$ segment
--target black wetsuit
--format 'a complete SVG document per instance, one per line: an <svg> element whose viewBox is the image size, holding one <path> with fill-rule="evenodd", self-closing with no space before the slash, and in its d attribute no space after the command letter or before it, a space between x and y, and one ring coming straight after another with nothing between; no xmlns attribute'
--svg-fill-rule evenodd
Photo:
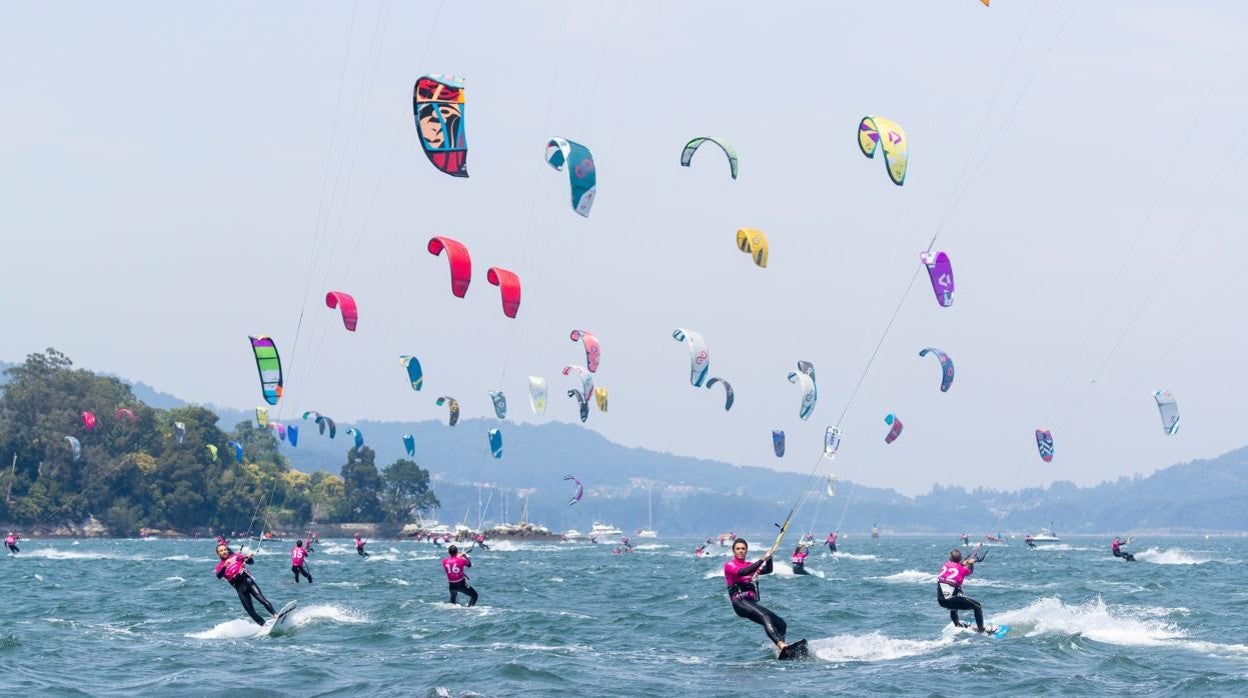
<svg viewBox="0 0 1248 698"><path fill-rule="evenodd" d="M470 607L474 606L477 601L479 595L477 591L469 585L466 576L465 579L455 582L448 582L450 594L450 603L457 604L457 598L459 593L463 593L469 597L469 601L467 605Z"/></svg>
<svg viewBox="0 0 1248 698"><path fill-rule="evenodd" d="M787 626L784 620L758 603L759 592L755 583L739 583L728 587L728 593L734 611L738 616L762 625L769 639L774 643L784 642ZM765 562L761 560L740 571L741 576L752 574L756 571L760 574L770 574L773 570L772 560L768 558Z"/></svg>
<svg viewBox="0 0 1248 698"><path fill-rule="evenodd" d="M357 543L356 547L358 555L362 557L368 557L369 555L364 549L364 545L366 545L366 542L360 542L362 543Z"/></svg>
<svg viewBox="0 0 1248 698"><path fill-rule="evenodd" d="M252 599L258 600L272 615L276 615L276 610L264 595L249 573L245 571L236 577L230 583L236 591L245 610L251 618L261 626L265 625L266 620L257 614ZM225 572L224 568L216 573L218 578L224 578Z"/></svg>
<svg viewBox="0 0 1248 698"><path fill-rule="evenodd" d="M955 588L950 592L951 586L937 582L937 599L940 606L950 611L950 617L954 625L961 627L966 627L959 621L958 610L973 610L977 628L984 628L983 613L981 604L973 599L963 596L961 588Z"/></svg>
<svg viewBox="0 0 1248 698"><path fill-rule="evenodd" d="M1122 558L1126 561L1136 561L1133 554L1119 548L1120 549L1113 549L1113 556Z"/></svg>
<svg viewBox="0 0 1248 698"><path fill-rule="evenodd" d="M20 552L16 542L12 543L6 544L6 546L11 552L15 554Z"/></svg>
<svg viewBox="0 0 1248 698"><path fill-rule="evenodd" d="M309 584L313 583L312 577L304 565L292 565L291 569L296 583L300 583L300 577L301 575L307 578Z"/></svg>

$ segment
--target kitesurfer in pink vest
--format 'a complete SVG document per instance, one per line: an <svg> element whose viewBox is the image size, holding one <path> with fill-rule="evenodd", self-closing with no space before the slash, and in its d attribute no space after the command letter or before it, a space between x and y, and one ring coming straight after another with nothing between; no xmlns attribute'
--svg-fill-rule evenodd
<svg viewBox="0 0 1248 698"><path fill-rule="evenodd" d="M950 553L949 558L938 575L937 588L937 598L939 606L949 610L952 623L958 627L970 627L967 623L959 622L958 610L971 610L974 614L977 632L985 632L981 603L963 595L962 590L963 581L973 573L974 558L962 563L962 550L954 548Z"/></svg>
<svg viewBox="0 0 1248 698"><path fill-rule="evenodd" d="M467 554L460 555L457 546L451 545L447 549L448 557L444 558L441 563L447 577L449 588L451 604L457 604L458 593L463 593L469 597L468 607L473 607L477 601L479 595L477 591L469 585L466 570L472 563Z"/></svg>
<svg viewBox="0 0 1248 698"><path fill-rule="evenodd" d="M754 579L756 575L769 574L773 571L773 563L770 555L752 563L745 560L748 550L748 543L742 538L736 538L732 544L733 558L726 562L723 569L733 610L738 616L762 625L769 639L782 651L786 646L784 639L787 629L787 625L784 620L758 603L760 593Z"/></svg>
<svg viewBox="0 0 1248 698"><path fill-rule="evenodd" d="M14 533L11 530L5 538L5 545L10 552L14 554L20 552L16 542L21 539L20 535Z"/></svg>
<svg viewBox="0 0 1248 698"><path fill-rule="evenodd" d="M307 578L310 585L313 581L312 577L306 568L305 563L306 556L311 552L310 547L305 549L303 540L298 540L295 546L291 551L291 568L296 584L300 583L300 577L301 575Z"/></svg>
<svg viewBox="0 0 1248 698"><path fill-rule="evenodd" d="M358 555L362 557L368 557L369 553L365 552L364 547L366 545L366 541L362 540L360 534L356 533L354 539L355 545Z"/></svg>
<svg viewBox="0 0 1248 698"><path fill-rule="evenodd" d="M791 563L795 574L804 575L809 574L804 567L808 553L805 545L798 545L791 556Z"/></svg>
<svg viewBox="0 0 1248 698"><path fill-rule="evenodd" d="M837 553L837 533L834 531L829 534L825 542L829 549L830 553Z"/></svg>
<svg viewBox="0 0 1248 698"><path fill-rule="evenodd" d="M236 591L245 610L252 619L261 626L265 625L265 620L255 610L252 599L258 600L272 616L276 617L277 612L264 595L245 566L255 562L252 556L233 552L225 545L219 543L215 549L220 560L215 569L216 578L227 580Z"/></svg>
<svg viewBox="0 0 1248 698"><path fill-rule="evenodd" d="M1111 545L1112 554L1116 557L1122 558L1126 561L1135 561L1134 555L1122 549L1123 543L1119 537L1115 537Z"/></svg>

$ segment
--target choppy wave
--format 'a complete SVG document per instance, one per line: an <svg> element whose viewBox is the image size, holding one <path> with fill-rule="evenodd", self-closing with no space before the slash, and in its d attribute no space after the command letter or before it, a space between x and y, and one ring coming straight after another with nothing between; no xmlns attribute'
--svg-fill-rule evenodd
<svg viewBox="0 0 1248 698"><path fill-rule="evenodd" d="M810 641L809 645L817 659L829 662L878 662L931 653L954 642L951 638L944 637L934 640L923 640L894 638L877 631L864 634L846 634Z"/></svg>
<svg viewBox="0 0 1248 698"><path fill-rule="evenodd" d="M1179 550L1168 549L1161 550L1151 547L1135 554L1137 560L1154 564L1171 565L1197 565L1215 561L1211 558Z"/></svg>
<svg viewBox="0 0 1248 698"><path fill-rule="evenodd" d="M934 583L936 580L936 575L932 573L909 569L890 575L885 576L869 577L866 579L891 583L909 583L913 584L922 583Z"/></svg>

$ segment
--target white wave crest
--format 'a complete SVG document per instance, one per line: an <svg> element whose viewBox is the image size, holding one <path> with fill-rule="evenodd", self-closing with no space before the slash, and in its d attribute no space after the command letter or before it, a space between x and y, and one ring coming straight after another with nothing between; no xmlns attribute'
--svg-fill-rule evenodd
<svg viewBox="0 0 1248 698"><path fill-rule="evenodd" d="M1135 554L1136 558L1141 561L1155 564L1170 565L1196 565L1203 564L1213 561L1213 559L1178 550L1161 550L1151 547Z"/></svg>
<svg viewBox="0 0 1248 698"><path fill-rule="evenodd" d="M904 570L904 571L890 575L879 577L869 577L870 580L881 581L891 583L934 583L936 580L936 575L932 573L915 570Z"/></svg>
<svg viewBox="0 0 1248 698"><path fill-rule="evenodd" d="M889 637L877 631L866 634L846 634L811 641L810 645L817 659L829 662L865 662L886 661L906 657L931 653L951 643L953 638L942 637L936 640L915 640Z"/></svg>

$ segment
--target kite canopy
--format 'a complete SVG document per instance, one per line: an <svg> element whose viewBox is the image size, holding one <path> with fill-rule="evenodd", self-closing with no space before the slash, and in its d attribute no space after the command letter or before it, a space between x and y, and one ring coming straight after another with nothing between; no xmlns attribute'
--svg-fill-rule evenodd
<svg viewBox="0 0 1248 698"><path fill-rule="evenodd" d="M211 459L214 463L218 461L218 447L213 444L206 444L206 447L209 452Z"/></svg>
<svg viewBox="0 0 1248 698"><path fill-rule="evenodd" d="M185 436L186 428L185 423L178 421L174 423L175 438L178 444L183 444Z"/></svg>
<svg viewBox="0 0 1248 698"><path fill-rule="evenodd" d="M521 286L519 278L515 273L498 267L492 267L487 270L487 282L500 288L503 311L506 316L514 319L517 315L521 300Z"/></svg>
<svg viewBox="0 0 1248 698"><path fill-rule="evenodd" d="M471 279L471 258L467 248L461 243L449 237L437 236L430 239L426 247L433 256L439 256L445 249L450 269L452 292L456 297L465 298Z"/></svg>
<svg viewBox="0 0 1248 698"><path fill-rule="evenodd" d="M576 398L578 402L580 419L583 423L586 422L589 415L589 404L584 395L580 390L574 388L567 390L567 396Z"/></svg>
<svg viewBox="0 0 1248 698"><path fill-rule="evenodd" d="M777 457L783 457L785 452L785 433L781 430L773 430L772 435L774 452Z"/></svg>
<svg viewBox="0 0 1248 698"><path fill-rule="evenodd" d="M953 362L946 353L939 349L931 347L922 349L919 354L921 358L931 352L938 360L940 364L942 372L942 377L940 390L944 393L948 391L954 379L955 371Z"/></svg>
<svg viewBox="0 0 1248 698"><path fill-rule="evenodd" d="M825 432L824 451L824 456L831 458L835 458L840 445L842 432L839 428L829 426Z"/></svg>
<svg viewBox="0 0 1248 698"><path fill-rule="evenodd" d="M582 341L585 351L587 368L592 373L596 372L599 365L601 354L599 342L595 335L587 330L571 330L570 337L571 341L575 342Z"/></svg>
<svg viewBox="0 0 1248 698"><path fill-rule="evenodd" d="M899 186L904 184L908 160L908 141L902 128L894 122L886 118L878 116L864 116L860 122L858 134L858 143L863 154L873 159L878 146L882 146L887 173L893 183Z"/></svg>
<svg viewBox="0 0 1248 698"><path fill-rule="evenodd" d="M97 424L97 419L93 412L89 411L82 411L80 415L84 430L89 433L89 432L93 431Z"/></svg>
<svg viewBox="0 0 1248 698"><path fill-rule="evenodd" d="M489 395L491 399L497 418L501 420L506 418L507 407L506 398L502 391L489 391Z"/></svg>
<svg viewBox="0 0 1248 698"><path fill-rule="evenodd" d="M802 401L799 411L799 417L803 420L807 420L815 408L817 401L817 386L812 377L814 372L813 365L808 362L799 362L799 366L803 363L810 367L810 373L803 371L792 371L787 374L788 382L800 385L802 392Z"/></svg>
<svg viewBox="0 0 1248 698"><path fill-rule="evenodd" d="M358 315L356 303L354 299L351 295L344 292L336 291L331 291L327 293L325 301L328 308L332 309L339 308L341 313L343 323L346 329L353 332L357 329Z"/></svg>
<svg viewBox="0 0 1248 698"><path fill-rule="evenodd" d="M353 427L349 427L345 430L348 435L353 436L354 442L354 446L357 450L362 447L364 443L364 437L358 428Z"/></svg>
<svg viewBox="0 0 1248 698"><path fill-rule="evenodd" d="M502 436L499 429L496 428L488 430L487 435L492 456L496 459L501 459L503 448Z"/></svg>
<svg viewBox="0 0 1248 698"><path fill-rule="evenodd" d="M1038 449L1041 457L1044 462L1048 463L1052 462L1054 455L1054 440L1051 431L1037 429L1035 433Z"/></svg>
<svg viewBox="0 0 1248 698"><path fill-rule="evenodd" d="M406 368L412 389L418 391L423 387L423 375L420 363L415 356L405 355L400 355L399 360L401 365Z"/></svg>
<svg viewBox="0 0 1248 698"><path fill-rule="evenodd" d="M725 140L711 137L696 137L685 144L681 154L681 166L690 167L694 155L703 144L709 142L719 146L726 156L729 164L731 177L735 180L738 176L738 157L735 148Z"/></svg>
<svg viewBox="0 0 1248 698"><path fill-rule="evenodd" d="M122 407L115 410L114 415L114 420L119 421L124 416L130 422L131 426L135 425L137 421L137 418L133 411L127 408Z"/></svg>
<svg viewBox="0 0 1248 698"><path fill-rule="evenodd" d="M67 435L63 437L67 440L71 447L73 455L72 457L75 462L79 461L81 457L81 445L78 439L72 436Z"/></svg>
<svg viewBox="0 0 1248 698"><path fill-rule="evenodd" d="M299 431L299 427L296 425L289 425L287 428L287 439L291 446L293 447L297 446Z"/></svg>
<svg viewBox="0 0 1248 698"><path fill-rule="evenodd" d="M672 334L675 341L686 342L690 353L690 382L695 387L701 387L709 372L709 355L705 341L699 333L681 328L677 328Z"/></svg>
<svg viewBox="0 0 1248 698"><path fill-rule="evenodd" d="M921 261L927 268L931 284L937 301L943 307L950 307L953 301L952 296L955 289L954 278L950 259L946 253L942 251L936 253L924 252L920 254Z"/></svg>
<svg viewBox="0 0 1248 698"><path fill-rule="evenodd" d="M466 168L467 146L464 120L465 94L463 77L434 74L421 76L416 82L414 90L413 107L418 136L427 158L438 170L455 177L469 177Z"/></svg>
<svg viewBox="0 0 1248 698"><path fill-rule="evenodd" d="M283 388L282 370L278 351L273 340L265 335L249 337L255 358L264 398L269 405L276 405L282 396Z"/></svg>
<svg viewBox="0 0 1248 698"><path fill-rule="evenodd" d="M594 388L594 396L596 404L600 412L606 413L608 410L608 392L606 388L600 386Z"/></svg>
<svg viewBox="0 0 1248 698"><path fill-rule="evenodd" d="M730 411L735 399L734 391L730 383L718 377L709 379L706 383L706 387L709 389L713 387L717 384L722 384L725 392L725 411Z"/></svg>
<svg viewBox="0 0 1248 698"><path fill-rule="evenodd" d="M258 406L255 409L257 423L260 428L265 428L268 424L268 407Z"/></svg>
<svg viewBox="0 0 1248 698"><path fill-rule="evenodd" d="M736 234L736 243L739 250L751 255L756 265L761 268L766 268L769 248L766 234L759 230L750 228L740 228Z"/></svg>
<svg viewBox="0 0 1248 698"><path fill-rule="evenodd" d="M891 427L885 437L885 444L892 444L901 434L904 427L903 423L893 414L889 413L884 419L885 423Z"/></svg>
<svg viewBox="0 0 1248 698"><path fill-rule="evenodd" d="M447 396L442 396L436 399L437 406L447 405L449 413L449 426L454 427L457 423L459 418L460 410L459 404L454 398Z"/></svg>
<svg viewBox="0 0 1248 698"><path fill-rule="evenodd" d="M1177 402L1172 393L1165 390L1158 390L1153 393L1160 415L1162 421L1163 429L1167 435L1172 435L1176 433L1179 427L1179 413Z"/></svg>
<svg viewBox="0 0 1248 698"><path fill-rule="evenodd" d="M227 447L233 450L235 461L239 463L243 462L244 451L243 446L238 441L227 441Z"/></svg>
<svg viewBox="0 0 1248 698"><path fill-rule="evenodd" d="M588 399L592 396L594 392L593 375L587 371L585 367L578 365L566 365L562 371L563 375L569 376L573 370L577 373L581 382L581 395Z"/></svg>
<svg viewBox="0 0 1248 698"><path fill-rule="evenodd" d="M547 399L547 384L545 378L534 376L529 376L529 382L530 402L532 411L537 415L544 415L546 409Z"/></svg>
<svg viewBox="0 0 1248 698"><path fill-rule="evenodd" d="M562 171L566 168L568 173L571 192L571 204L576 213L584 217L588 217L596 195L596 170L592 155L588 148L574 141L556 137L548 142L545 155L546 160L556 171Z"/></svg>
<svg viewBox="0 0 1248 698"><path fill-rule="evenodd" d="M569 506L576 504L582 499L584 490L582 483L574 476L569 474L562 478L565 482L570 480L576 483L576 492L569 501Z"/></svg>
<svg viewBox="0 0 1248 698"><path fill-rule="evenodd" d="M405 434L401 436L405 451L409 457L413 457L415 453L415 443L413 435L409 434Z"/></svg>

